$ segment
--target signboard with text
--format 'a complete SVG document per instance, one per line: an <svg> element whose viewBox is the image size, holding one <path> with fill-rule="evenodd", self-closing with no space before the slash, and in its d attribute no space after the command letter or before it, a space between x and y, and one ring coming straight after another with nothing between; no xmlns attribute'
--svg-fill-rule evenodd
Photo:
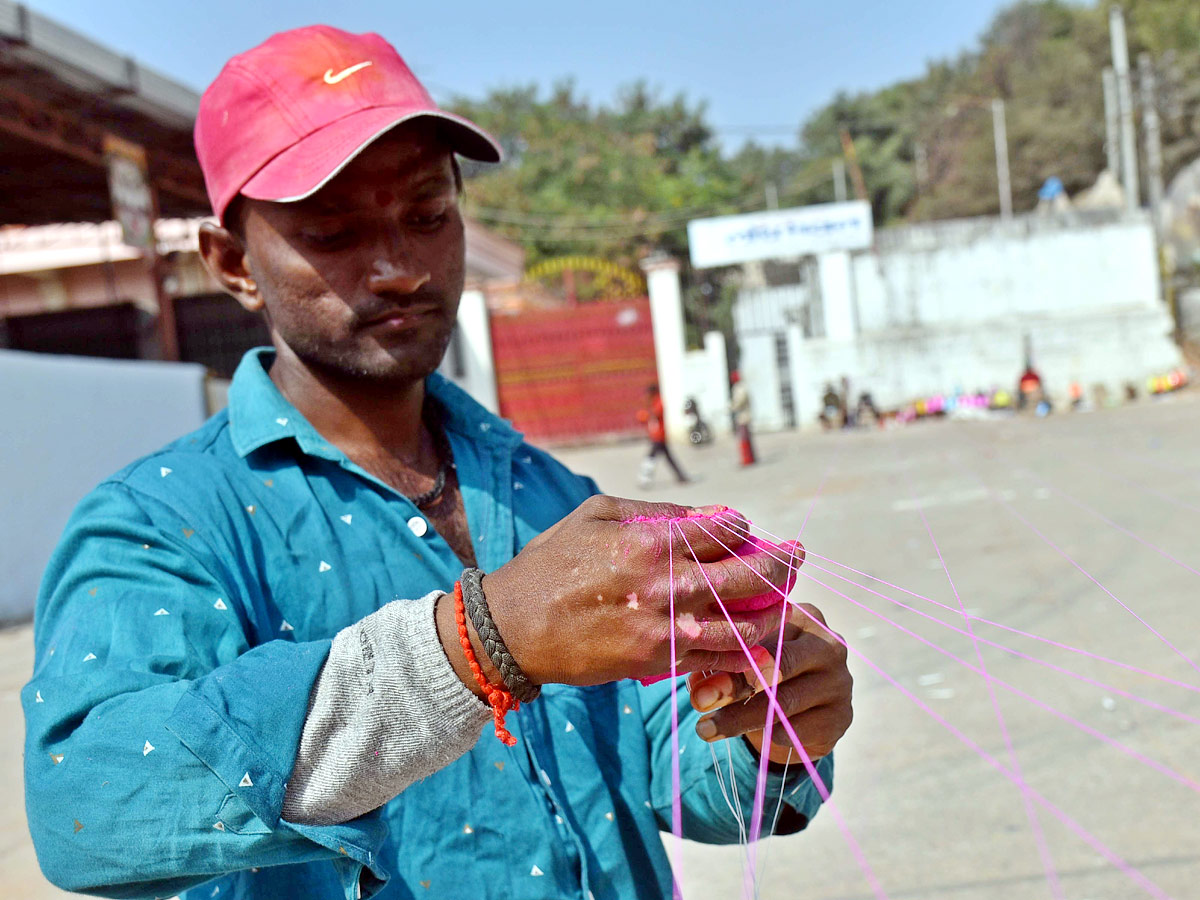
<svg viewBox="0 0 1200 900"><path fill-rule="evenodd" d="M108 168L109 184L114 216L121 225L124 243L150 251L155 248L154 222L155 218L155 201L147 170L146 155L142 147L110 135L105 135L104 152Z"/></svg>
<svg viewBox="0 0 1200 900"><path fill-rule="evenodd" d="M689 248L693 267L702 268L735 264L758 260L793 257L828 252L870 248L873 238L873 224L870 204L865 201L852 201L695 220L688 223Z"/></svg>

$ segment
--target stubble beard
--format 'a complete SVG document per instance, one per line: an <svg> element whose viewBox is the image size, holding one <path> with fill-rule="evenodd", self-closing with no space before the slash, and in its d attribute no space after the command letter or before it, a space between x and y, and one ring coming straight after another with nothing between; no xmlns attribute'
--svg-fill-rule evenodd
<svg viewBox="0 0 1200 900"><path fill-rule="evenodd" d="M394 345L390 350L360 331L352 331L349 338L341 341L329 340L313 334L284 334L272 323L268 322L277 349L282 345L305 367L317 375L331 377L337 380L359 380L380 385L391 384L401 387L424 379L437 370L449 346L456 320L448 313L445 318L439 319L435 330L412 335L410 339Z"/></svg>

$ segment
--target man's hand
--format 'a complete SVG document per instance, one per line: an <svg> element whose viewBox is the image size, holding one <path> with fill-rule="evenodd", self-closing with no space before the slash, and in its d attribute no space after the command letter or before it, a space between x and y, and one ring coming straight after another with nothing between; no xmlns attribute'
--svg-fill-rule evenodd
<svg viewBox="0 0 1200 900"><path fill-rule="evenodd" d="M747 521L726 510L707 510L594 496L532 542L510 562L484 578L483 585L492 616L514 658L534 683L599 684L623 678L655 676L670 670L670 636L674 628L678 671L729 670L744 660L737 635L750 646L779 631L780 605L732 614L732 625L713 597L713 589L725 603L785 591L794 581L788 562L798 551L797 545L746 544Z"/></svg>
<svg viewBox="0 0 1200 900"><path fill-rule="evenodd" d="M815 760L828 754L852 722L852 678L848 669L846 647L825 626L824 616L817 607L802 603L803 610L790 607L778 664L771 659L778 643L775 635L752 649L756 664L767 680L776 684L777 700L810 759ZM761 753L763 745L763 727L769 713L769 703L753 671L743 657L739 670L692 674L687 681L693 707L706 715L697 725L698 736L710 742L742 735ZM773 728L769 758L775 763L800 762L802 757L792 747L791 739L777 719Z"/></svg>

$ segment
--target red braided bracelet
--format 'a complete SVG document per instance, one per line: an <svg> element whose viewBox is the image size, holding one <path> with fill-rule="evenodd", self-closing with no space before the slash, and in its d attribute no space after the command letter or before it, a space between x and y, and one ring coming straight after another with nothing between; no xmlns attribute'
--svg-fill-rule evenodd
<svg viewBox="0 0 1200 900"><path fill-rule="evenodd" d="M492 711L497 739L509 747L515 745L518 741L506 728L504 723L507 712L519 709L520 704L508 690L491 683L483 672L473 649L467 628L465 606L462 591L461 581L454 584L455 618L459 640L470 669L479 687L486 697Z"/></svg>

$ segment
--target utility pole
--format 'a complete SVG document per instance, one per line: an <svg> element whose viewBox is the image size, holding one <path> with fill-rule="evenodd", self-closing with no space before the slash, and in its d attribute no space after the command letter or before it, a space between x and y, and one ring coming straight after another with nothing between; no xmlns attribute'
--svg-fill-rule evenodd
<svg viewBox="0 0 1200 900"><path fill-rule="evenodd" d="M1144 151L1146 163L1147 192L1156 234L1160 232L1160 215L1164 192L1162 149L1160 124L1157 106L1157 95L1154 67L1149 53L1142 52L1138 58L1142 111Z"/></svg>
<svg viewBox="0 0 1200 900"><path fill-rule="evenodd" d="M1005 111L1005 105L1002 99L997 98L992 100L993 125L999 198L1001 215L1002 219L1012 219L1013 208L1007 144Z"/></svg>
<svg viewBox="0 0 1200 900"><path fill-rule="evenodd" d="M844 158L850 164L850 173L853 180L857 200L868 201L868 196L862 172L858 162L856 150L851 136L848 130L843 127L840 131L840 138L843 149Z"/></svg>
<svg viewBox="0 0 1200 900"><path fill-rule="evenodd" d="M1105 144L1106 168L1119 180L1121 171L1119 137L1119 112L1117 94L1116 76L1112 67L1105 67L1102 77L1105 118Z"/></svg>
<svg viewBox="0 0 1200 900"><path fill-rule="evenodd" d="M1116 80L1119 115L1122 181L1127 210L1136 210L1140 203L1140 191L1134 129L1134 116L1128 52L1123 11L1119 5L1114 4L1110 9L1110 35L1112 50L1113 66Z"/></svg>
<svg viewBox="0 0 1200 900"><path fill-rule="evenodd" d="M835 158L832 163L833 169L834 192L836 202L846 202L847 198L846 169L844 160L841 158Z"/></svg>

